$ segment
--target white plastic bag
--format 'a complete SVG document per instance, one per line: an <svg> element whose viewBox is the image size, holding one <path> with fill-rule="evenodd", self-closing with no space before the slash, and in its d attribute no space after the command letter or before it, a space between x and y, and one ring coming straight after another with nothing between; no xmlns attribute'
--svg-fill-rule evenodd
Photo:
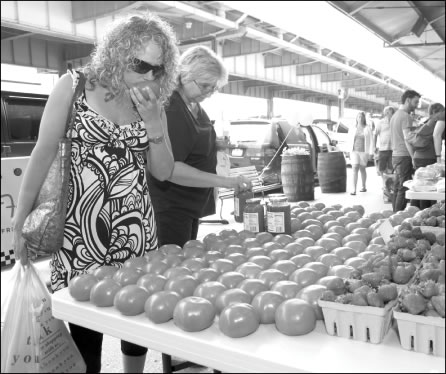
<svg viewBox="0 0 446 374"><path fill-rule="evenodd" d="M24 266L18 260L12 271L10 294L2 305L1 361L1 373L85 373L86 366L75 344L63 322L54 318L51 311L51 297L31 262Z"/></svg>

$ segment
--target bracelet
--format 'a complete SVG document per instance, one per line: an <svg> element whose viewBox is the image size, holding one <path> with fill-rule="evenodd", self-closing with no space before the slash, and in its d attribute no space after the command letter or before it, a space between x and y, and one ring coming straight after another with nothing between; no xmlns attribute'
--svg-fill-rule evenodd
<svg viewBox="0 0 446 374"><path fill-rule="evenodd" d="M150 142L156 144L160 144L162 143L164 139L164 135L160 135L162 136L152 137L154 138L149 137L148 140Z"/></svg>

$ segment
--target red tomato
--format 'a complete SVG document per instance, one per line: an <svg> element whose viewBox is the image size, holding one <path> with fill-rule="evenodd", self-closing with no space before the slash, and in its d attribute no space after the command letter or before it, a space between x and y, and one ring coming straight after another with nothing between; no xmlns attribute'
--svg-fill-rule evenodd
<svg viewBox="0 0 446 374"><path fill-rule="evenodd" d="M193 275L196 279L198 282L202 283L210 281L214 281L219 277L221 273L214 269L210 268L203 268L205 269L200 269L199 271L194 273Z"/></svg>
<svg viewBox="0 0 446 374"><path fill-rule="evenodd" d="M112 278L113 276L119 268L114 266L101 266L94 271L93 275L99 280L101 280L105 278Z"/></svg>
<svg viewBox="0 0 446 374"><path fill-rule="evenodd" d="M316 246L311 246L307 247L304 251L304 254L306 254L313 258L313 260L315 260L322 255L327 253L327 251L324 247L314 245Z"/></svg>
<svg viewBox="0 0 446 374"><path fill-rule="evenodd" d="M167 282L167 278L161 275L152 273L148 273L150 274L146 274L139 278L137 282L137 286L141 287L144 289L151 295L155 293L163 290L166 282Z"/></svg>
<svg viewBox="0 0 446 374"><path fill-rule="evenodd" d="M203 259L197 258L188 258L182 262L181 266L186 268L190 270L191 272L195 272L203 268L205 268L205 262Z"/></svg>
<svg viewBox="0 0 446 374"><path fill-rule="evenodd" d="M113 306L114 297L121 287L117 282L110 278L104 278L97 283L91 288L90 295L90 301L98 307L108 307Z"/></svg>
<svg viewBox="0 0 446 374"><path fill-rule="evenodd" d="M323 292L327 290L327 287L320 285L311 285L301 290L297 293L296 298L306 301L314 310L318 320L323 320L322 308L318 304L318 300L322 297Z"/></svg>
<svg viewBox="0 0 446 374"><path fill-rule="evenodd" d="M235 269L235 265L234 264L231 260L225 259L219 259L210 265L210 268L212 268L220 272L221 273L232 271Z"/></svg>
<svg viewBox="0 0 446 374"><path fill-rule="evenodd" d="M279 292L271 291L264 291L257 294L254 298L251 304L258 315L259 315L261 324L271 324L275 322L275 313L277 308L285 299Z"/></svg>
<svg viewBox="0 0 446 374"><path fill-rule="evenodd" d="M311 236L305 235L307 236L302 236L296 239L295 242L305 248L306 248L315 244L315 240L310 237ZM307 230L302 230L296 233L302 233L305 231L309 231Z"/></svg>
<svg viewBox="0 0 446 374"><path fill-rule="evenodd" d="M175 325L187 332L196 332L201 331L209 327L213 324L216 314L215 309L211 302L203 298L197 297L188 297L182 300L175 306L173 317Z"/></svg>
<svg viewBox="0 0 446 374"><path fill-rule="evenodd" d="M192 271L185 267L181 266L176 266L178 267L173 267L166 270L163 275L167 278L170 279L178 276L187 275L192 275Z"/></svg>
<svg viewBox="0 0 446 374"><path fill-rule="evenodd" d="M335 249L330 252L338 257L343 261L345 261L349 258L356 257L357 255L356 250L355 252L352 248L346 247L339 247Z"/></svg>
<svg viewBox="0 0 446 374"><path fill-rule="evenodd" d="M268 254L273 251L278 249L282 249L283 247L284 246L280 244L275 242L267 242L268 243L264 243L262 246L265 250L266 254Z"/></svg>
<svg viewBox="0 0 446 374"><path fill-rule="evenodd" d="M154 261L150 261L146 266L144 270L147 273L163 274L168 268L169 270L169 265L163 260L156 260L158 261L152 260Z"/></svg>
<svg viewBox="0 0 446 374"><path fill-rule="evenodd" d="M247 278L248 278L252 279L257 277L258 273L262 272L262 267L253 263L247 262L245 263L240 265L234 270L242 274Z"/></svg>
<svg viewBox="0 0 446 374"><path fill-rule="evenodd" d="M223 253L227 246L227 245L224 240L220 239L216 239L216 240L209 244L209 246L207 246L207 250L210 251L218 251ZM198 255L196 256L192 256L194 257L198 257Z"/></svg>
<svg viewBox="0 0 446 374"><path fill-rule="evenodd" d="M238 234L236 230L232 229L223 229L218 235L224 239L231 237L238 237Z"/></svg>
<svg viewBox="0 0 446 374"><path fill-rule="evenodd" d="M148 259L149 262L153 262L157 260L163 260L165 257L165 255L159 251L158 250L154 250L149 252L144 256Z"/></svg>
<svg viewBox="0 0 446 374"><path fill-rule="evenodd" d="M364 242L360 241L350 241L348 242L347 242L343 245L346 247L352 248L358 254L363 252L366 250L367 246Z"/></svg>
<svg viewBox="0 0 446 374"><path fill-rule="evenodd" d="M199 284L197 280L193 276L187 275L181 275L168 279L163 289L167 291L172 291L178 293L182 298L187 297L193 295L194 291Z"/></svg>
<svg viewBox="0 0 446 374"><path fill-rule="evenodd" d="M299 254L301 255L297 255L289 259L297 266L298 269L303 267L304 265L313 261L313 259L311 256L304 254Z"/></svg>
<svg viewBox="0 0 446 374"><path fill-rule="evenodd" d="M243 263L244 263L247 261L247 257L244 255L240 253L233 253L226 256L227 259L233 262L236 267Z"/></svg>
<svg viewBox="0 0 446 374"><path fill-rule="evenodd" d="M200 258L204 257L205 253L206 253L205 250L200 247L189 247L185 249L183 253L185 258ZM213 250L212 248L209 250Z"/></svg>
<svg viewBox="0 0 446 374"><path fill-rule="evenodd" d="M138 315L144 312L144 306L146 301L149 297L149 293L144 289L136 285L132 284L133 285L128 285L120 289L116 294L114 300L114 306L124 315L129 316L133 316Z"/></svg>
<svg viewBox="0 0 446 374"><path fill-rule="evenodd" d="M225 256L227 256L234 253L238 253L242 254L245 253L245 248L240 245L232 244L226 247L223 252L224 252Z"/></svg>
<svg viewBox="0 0 446 374"><path fill-rule="evenodd" d="M165 323L172 319L173 317L174 310L177 304L181 299L180 295L172 291L159 291L150 296L146 301L144 306L145 314L148 318L150 320L156 324Z"/></svg>
<svg viewBox="0 0 446 374"><path fill-rule="evenodd" d="M279 234L274 237L273 242L275 242L280 244L283 246L284 246L294 241L293 237L291 235L283 234Z"/></svg>
<svg viewBox="0 0 446 374"><path fill-rule="evenodd" d="M123 267L126 268L131 268L136 269L142 271L144 270L148 262L147 258L143 257L134 257L136 258L131 258L124 263Z"/></svg>
<svg viewBox="0 0 446 374"><path fill-rule="evenodd" d="M252 299L250 295L244 291L240 289L229 289L219 294L216 300L215 304L218 314L227 306L236 303L250 303Z"/></svg>
<svg viewBox="0 0 446 374"><path fill-rule="evenodd" d="M247 336L253 333L258 329L260 322L259 317L253 307L246 303L238 303L226 306L219 317L219 327L222 333L232 338L239 338Z"/></svg>
<svg viewBox="0 0 446 374"><path fill-rule="evenodd" d="M255 247L247 249L245 254L248 258L256 256L265 256L267 252L264 248L260 247Z"/></svg>
<svg viewBox="0 0 446 374"><path fill-rule="evenodd" d="M324 264L330 268L331 267L337 265L342 265L343 263L343 261L338 257L334 254L330 253L326 254L324 254L318 258L318 261Z"/></svg>
<svg viewBox="0 0 446 374"><path fill-rule="evenodd" d="M274 237L273 236L272 234L266 232L262 232L255 235L256 239L262 244L269 242L272 242Z"/></svg>
<svg viewBox="0 0 446 374"><path fill-rule="evenodd" d="M303 268L297 270L293 273L291 275L289 279L290 280L297 283L300 287L301 288L303 288L312 284L315 284L320 277L319 276L314 270L310 269Z"/></svg>
<svg viewBox="0 0 446 374"><path fill-rule="evenodd" d="M120 268L114 275L112 279L116 281L118 283L123 287L129 285L136 284L139 278L143 275L144 275L144 272L136 269L130 268Z"/></svg>
<svg viewBox="0 0 446 374"><path fill-rule="evenodd" d="M275 315L275 323L278 331L286 335L293 336L297 336L307 334L315 328L317 319L316 318L316 314L313 308L305 301L297 299L291 299L283 302L277 309Z"/></svg>
<svg viewBox="0 0 446 374"><path fill-rule="evenodd" d="M278 261L282 260L286 260L290 258L291 257L291 253L284 249L278 249L270 252L268 256L275 262Z"/></svg>
<svg viewBox="0 0 446 374"><path fill-rule="evenodd" d="M197 247L203 249L205 249L205 245L202 241L196 240L189 240L184 244L183 249L187 249L189 247Z"/></svg>
<svg viewBox="0 0 446 374"><path fill-rule="evenodd" d="M295 243L290 243L285 246L284 249L288 251L291 255L290 257L296 256L297 255L302 254L305 248L301 245L297 243L293 242Z"/></svg>
<svg viewBox="0 0 446 374"><path fill-rule="evenodd" d="M264 270L258 274L257 278L265 283L269 290L271 288L273 284L277 283L279 281L287 279L287 278L284 273L276 269L266 269L268 270Z"/></svg>
<svg viewBox="0 0 446 374"><path fill-rule="evenodd" d="M321 278L327 275L329 268L328 266L320 262L311 262L306 264L302 267L305 268L311 269L313 270L318 274L319 278Z"/></svg>
<svg viewBox="0 0 446 374"><path fill-rule="evenodd" d="M261 246L261 244L257 239L253 238L248 238L243 241L243 247L247 249L250 248L257 247Z"/></svg>
<svg viewBox="0 0 446 374"><path fill-rule="evenodd" d="M204 254L203 259L207 264L211 264L214 262L219 259L224 258L224 254L218 251L210 251Z"/></svg>
<svg viewBox="0 0 446 374"><path fill-rule="evenodd" d="M271 290L280 293L283 297L284 299L288 299L295 298L297 293L302 288L296 283L291 281L285 280L275 283L271 288Z"/></svg>
<svg viewBox="0 0 446 374"><path fill-rule="evenodd" d="M167 256L169 254L181 254L183 251L183 249L179 246L175 244L168 244L161 246L159 249L160 252Z"/></svg>
<svg viewBox="0 0 446 374"><path fill-rule="evenodd" d="M276 269L284 273L287 279L296 269L297 271L297 267L293 261L287 260L280 260L271 265L270 269Z"/></svg>
<svg viewBox="0 0 446 374"><path fill-rule="evenodd" d="M221 274L217 280L219 282L226 286L229 289L236 288L238 284L243 281L246 277L240 273L238 272L226 272L228 273Z"/></svg>
<svg viewBox="0 0 446 374"><path fill-rule="evenodd" d="M251 298L251 299L256 295L261 292L269 290L267 286L261 280L257 279L245 279L245 280L241 282L238 286L238 288L246 292Z"/></svg>
<svg viewBox="0 0 446 374"><path fill-rule="evenodd" d="M176 267L181 265L184 260L184 258L182 255L172 254L168 254L163 261L170 267Z"/></svg>
<svg viewBox="0 0 446 374"><path fill-rule="evenodd" d="M253 263L259 266L264 270L268 269L273 263L273 260L269 257L261 255L256 255L258 256L253 256L249 258L249 262Z"/></svg>
<svg viewBox="0 0 446 374"><path fill-rule="evenodd" d="M226 245L226 246L233 245L241 245L243 242L243 240L238 237L234 236L231 236L223 240Z"/></svg>
<svg viewBox="0 0 446 374"><path fill-rule="evenodd" d="M245 230L243 230L239 232L238 235L241 240L243 240L247 238L255 238L256 236L256 234L252 232Z"/></svg>
<svg viewBox="0 0 446 374"><path fill-rule="evenodd" d="M83 274L73 278L69 282L69 287L68 285L70 295L77 301L86 301L90 300L90 294L92 287L99 281L94 275L90 274Z"/></svg>
<svg viewBox="0 0 446 374"><path fill-rule="evenodd" d="M211 281L209 282L205 282L199 285L195 290L193 296L200 297L204 298L208 300L214 305L218 296L223 292L227 290L227 287L221 283L216 281Z"/></svg>

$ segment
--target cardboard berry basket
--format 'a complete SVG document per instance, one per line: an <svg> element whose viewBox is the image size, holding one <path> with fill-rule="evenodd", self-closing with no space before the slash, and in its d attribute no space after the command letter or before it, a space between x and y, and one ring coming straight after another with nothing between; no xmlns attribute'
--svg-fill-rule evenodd
<svg viewBox="0 0 446 374"><path fill-rule="evenodd" d="M392 309L395 305L396 301L390 302L382 308L367 306L365 307L319 300L319 305L322 309L324 317L326 330L329 335L378 344L382 342L390 328L392 320Z"/></svg>

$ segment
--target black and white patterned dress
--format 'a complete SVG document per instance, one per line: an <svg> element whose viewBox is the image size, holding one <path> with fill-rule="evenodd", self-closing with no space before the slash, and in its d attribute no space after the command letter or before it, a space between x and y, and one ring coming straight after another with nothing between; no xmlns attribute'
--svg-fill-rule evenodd
<svg viewBox="0 0 446 374"><path fill-rule="evenodd" d="M121 266L128 259L142 256L149 251L157 248L156 224L148 189L143 154L149 147L147 132L143 122L139 121L119 126L101 116L87 104L84 92L75 104L77 111L72 137L72 162L70 174L70 194L68 204L63 247L53 255L51 263L51 280L53 292L67 287L69 280L80 274L91 271L103 265Z"/></svg>

